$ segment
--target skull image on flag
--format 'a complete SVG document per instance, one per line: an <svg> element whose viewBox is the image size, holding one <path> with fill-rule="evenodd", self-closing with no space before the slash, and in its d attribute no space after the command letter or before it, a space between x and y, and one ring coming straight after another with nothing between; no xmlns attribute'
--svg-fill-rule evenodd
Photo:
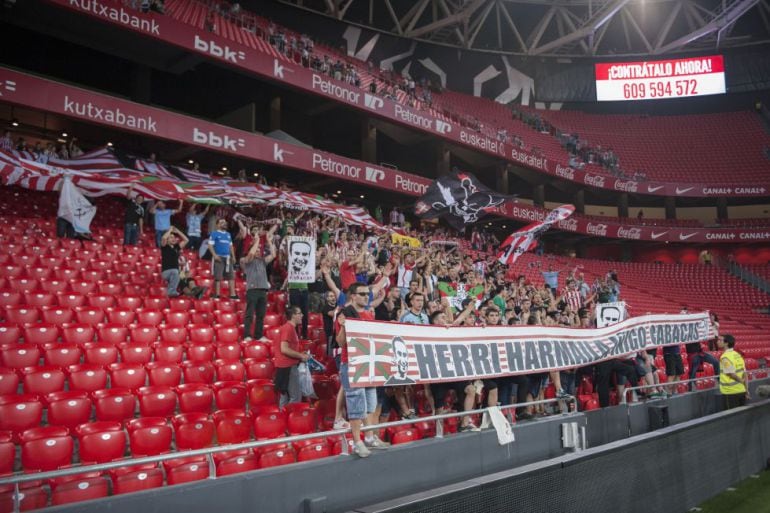
<svg viewBox="0 0 770 513"><path fill-rule="evenodd" d="M486 187L473 175L467 172L454 171L450 174L439 178L430 185L424 195L420 197L415 206L415 213L422 218L431 218L442 217L451 225L458 230L462 230L465 225L475 223L488 212L493 210L497 207L513 197L496 192Z"/></svg>

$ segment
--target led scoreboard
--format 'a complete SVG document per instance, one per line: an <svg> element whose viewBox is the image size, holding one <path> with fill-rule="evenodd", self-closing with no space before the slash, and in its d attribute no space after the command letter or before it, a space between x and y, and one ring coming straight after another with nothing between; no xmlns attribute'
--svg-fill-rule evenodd
<svg viewBox="0 0 770 513"><path fill-rule="evenodd" d="M597 101L649 100L722 94L726 93L723 56L709 56L655 61L599 63L595 64Z"/></svg>

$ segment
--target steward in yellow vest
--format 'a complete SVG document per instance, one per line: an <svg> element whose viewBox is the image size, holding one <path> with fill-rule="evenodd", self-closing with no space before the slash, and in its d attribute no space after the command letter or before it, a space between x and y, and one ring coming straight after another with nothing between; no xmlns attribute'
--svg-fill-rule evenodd
<svg viewBox="0 0 770 513"><path fill-rule="evenodd" d="M718 347L724 351L720 358L720 372L719 376L720 392L724 399L724 409L730 409L745 405L746 400L750 398L748 390L748 381L743 358L738 352L734 350L735 343L735 339L731 334L726 334L718 338Z"/></svg>

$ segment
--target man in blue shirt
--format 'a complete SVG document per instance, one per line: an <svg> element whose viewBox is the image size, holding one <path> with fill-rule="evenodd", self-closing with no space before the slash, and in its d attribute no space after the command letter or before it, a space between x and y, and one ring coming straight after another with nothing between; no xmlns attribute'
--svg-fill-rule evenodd
<svg viewBox="0 0 770 513"><path fill-rule="evenodd" d="M227 229L228 225L226 220L220 218L217 222L217 229L209 235L209 250L212 255L212 273L214 277L214 293L211 298L218 298L220 293L221 279L227 279L229 287L230 295L230 299L238 299L235 288L233 269L235 262L235 254L231 236Z"/></svg>
<svg viewBox="0 0 770 513"><path fill-rule="evenodd" d="M161 240L163 236L171 227L171 217L181 211L183 207L183 200L179 200L179 204L176 210L167 209L164 201L159 201L149 208L149 213L154 214L154 225L156 237L156 246L161 248Z"/></svg>

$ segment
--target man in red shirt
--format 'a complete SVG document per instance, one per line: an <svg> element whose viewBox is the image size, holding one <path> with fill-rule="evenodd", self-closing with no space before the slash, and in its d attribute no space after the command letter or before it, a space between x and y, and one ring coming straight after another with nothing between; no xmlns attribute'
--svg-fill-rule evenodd
<svg viewBox="0 0 770 513"><path fill-rule="evenodd" d="M302 398L299 381L298 366L299 362L306 362L309 358L308 354L299 352L299 340L297 334L297 326L301 324L303 315L299 306L291 306L286 311L287 322L280 329L280 348L274 358L274 363L276 370L274 383L276 389L281 393L279 405L282 409L285 404L300 402Z"/></svg>

